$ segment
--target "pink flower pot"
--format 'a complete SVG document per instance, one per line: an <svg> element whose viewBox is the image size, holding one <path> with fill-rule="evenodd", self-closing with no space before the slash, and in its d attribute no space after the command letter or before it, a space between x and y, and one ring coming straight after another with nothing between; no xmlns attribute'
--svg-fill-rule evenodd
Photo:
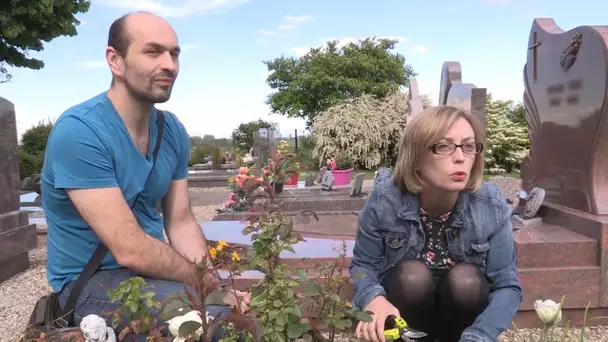
<svg viewBox="0 0 608 342"><path fill-rule="evenodd" d="M349 185L352 179L353 168L349 168L351 169L341 170L330 170L334 178L334 185L338 186L343 185Z"/></svg>

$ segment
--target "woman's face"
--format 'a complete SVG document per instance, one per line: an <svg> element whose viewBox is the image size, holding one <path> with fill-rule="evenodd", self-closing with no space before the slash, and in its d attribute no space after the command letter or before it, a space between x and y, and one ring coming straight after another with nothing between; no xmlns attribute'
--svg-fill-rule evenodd
<svg viewBox="0 0 608 342"><path fill-rule="evenodd" d="M441 140L434 143L426 152L422 160L421 167L419 171L426 182L432 187L452 192L464 190L468 182L473 164L476 157L476 146L474 130L465 118L460 118L455 121ZM463 145L459 147L455 147L455 145Z"/></svg>

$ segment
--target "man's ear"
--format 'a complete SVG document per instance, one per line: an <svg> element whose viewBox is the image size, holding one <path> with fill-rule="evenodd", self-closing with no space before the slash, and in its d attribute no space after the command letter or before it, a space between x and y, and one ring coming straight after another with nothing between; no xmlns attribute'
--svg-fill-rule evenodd
<svg viewBox="0 0 608 342"><path fill-rule="evenodd" d="M117 52L113 47L107 47L106 52L106 60L109 66L112 73L115 77L122 77L124 72L124 61L122 57Z"/></svg>

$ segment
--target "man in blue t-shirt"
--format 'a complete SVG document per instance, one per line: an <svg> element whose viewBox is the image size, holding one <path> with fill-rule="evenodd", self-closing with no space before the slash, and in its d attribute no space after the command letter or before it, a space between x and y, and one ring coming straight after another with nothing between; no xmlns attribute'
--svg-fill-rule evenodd
<svg viewBox="0 0 608 342"><path fill-rule="evenodd" d="M194 283L195 263L205 258L209 264L206 240L190 209L188 186L189 137L182 123L171 112L164 112L165 126L157 159L153 165L152 154L158 133L157 124L158 113L153 104L168 101L179 67L179 49L176 33L166 21L152 14L139 12L125 15L114 22L110 28L106 59L113 76L111 89L65 111L57 120L48 140L42 175L42 199L48 225L48 248L47 277L54 291L60 292L60 303L64 305L76 280L101 240L110 249L99 269L82 291L74 309L74 323L78 325L83 316L90 314L102 315L103 311L117 309L118 303L108 303L107 288L115 288L123 281L137 275L153 286L158 300L163 300L168 294L184 290L184 284ZM155 208L159 200L162 205L164 219ZM227 296L227 304L236 304L236 296ZM221 307L209 308L211 316L218 313ZM246 304L250 297L238 292ZM171 243L165 243L163 230ZM212 275L207 281L217 284Z"/></svg>

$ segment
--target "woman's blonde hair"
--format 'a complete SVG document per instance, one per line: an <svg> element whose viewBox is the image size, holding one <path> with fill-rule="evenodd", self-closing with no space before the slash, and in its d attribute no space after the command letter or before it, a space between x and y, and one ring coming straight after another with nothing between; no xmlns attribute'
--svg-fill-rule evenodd
<svg viewBox="0 0 608 342"><path fill-rule="evenodd" d="M459 118L464 118L471 126L475 135L475 142L485 143L485 130L478 120L468 113L460 109L449 106L439 106L428 108L408 122L400 143L395 171L393 175L393 182L404 192L420 193L427 185L421 177L420 170L422 157L429 152L429 148L443 138L452 124ZM475 157L469 180L464 190L477 190L481 185L483 180L485 157L485 149Z"/></svg>

